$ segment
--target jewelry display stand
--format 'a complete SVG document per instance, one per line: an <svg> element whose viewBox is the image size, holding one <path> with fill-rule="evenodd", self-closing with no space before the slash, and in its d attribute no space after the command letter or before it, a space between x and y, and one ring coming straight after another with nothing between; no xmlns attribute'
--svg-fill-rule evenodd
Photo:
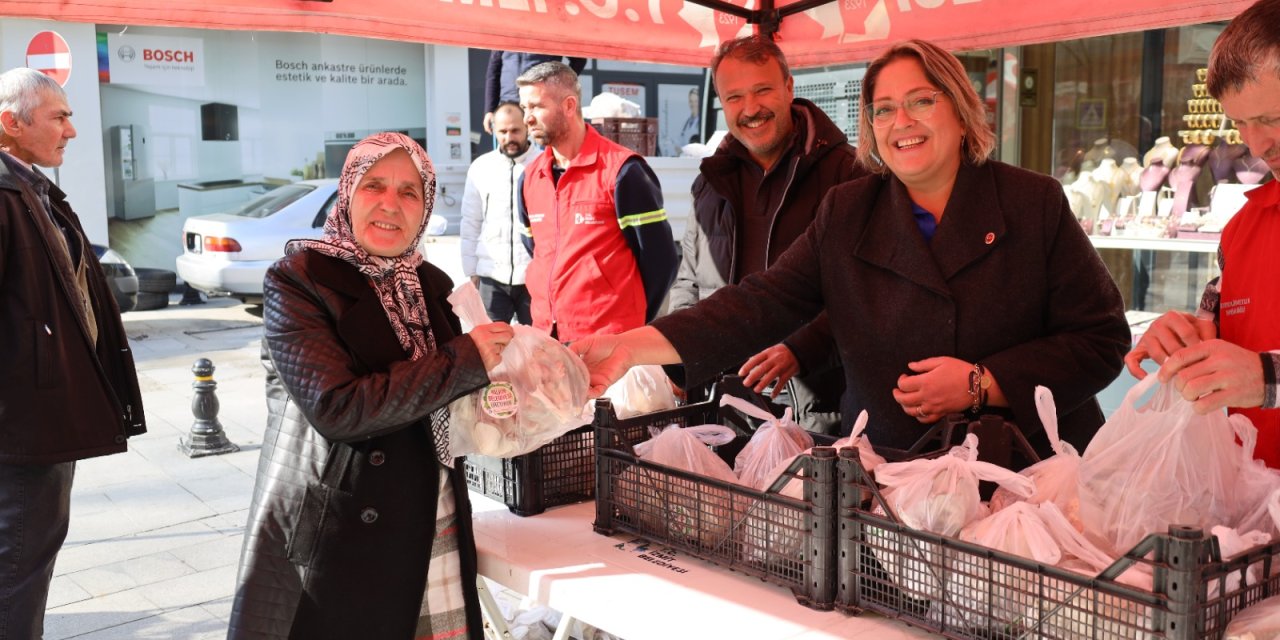
<svg viewBox="0 0 1280 640"><path fill-rule="evenodd" d="M1195 182L1208 158L1210 150L1207 146L1199 144L1191 144L1183 148L1179 156L1178 165L1170 172L1168 180L1169 184L1174 190L1175 194L1173 207L1171 213L1176 220L1181 220L1182 216L1188 211Z"/></svg>
<svg viewBox="0 0 1280 640"><path fill-rule="evenodd" d="M1163 136L1156 139L1152 148L1144 154L1143 161L1144 167L1149 167L1156 162L1160 162L1165 167L1173 167L1176 161L1179 153L1178 148L1174 146L1168 136Z"/></svg>
<svg viewBox="0 0 1280 640"><path fill-rule="evenodd" d="M1144 168L1140 163L1136 157L1128 157L1123 160L1120 167L1124 177L1119 190L1121 196L1135 196L1140 192L1139 181Z"/></svg>

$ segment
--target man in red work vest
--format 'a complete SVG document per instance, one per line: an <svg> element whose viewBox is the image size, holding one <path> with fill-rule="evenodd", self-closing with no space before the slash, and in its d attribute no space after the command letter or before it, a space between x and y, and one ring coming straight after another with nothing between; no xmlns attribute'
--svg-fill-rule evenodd
<svg viewBox="0 0 1280 640"><path fill-rule="evenodd" d="M665 214L659 181L645 161L633 151L606 139L585 123L580 110L580 87L576 73L565 64L552 61L533 66L516 80L530 135L547 149L527 167L522 177L519 212L526 229L524 242L534 256L525 273L534 326L565 342L599 333L616 333L641 326L655 317L675 276L677 264L673 235Z"/></svg>
<svg viewBox="0 0 1280 640"><path fill-rule="evenodd" d="M1172 380L1185 398L1195 401L1196 411L1205 413L1227 407L1250 418L1259 430L1256 456L1274 468L1280 467L1280 412L1277 395L1277 371L1280 367L1280 278L1276 274L1276 253L1280 246L1280 181L1276 180L1247 192L1248 201L1223 230L1219 248L1220 277L1209 283L1197 314L1170 311L1156 321L1125 360L1130 371L1139 378L1145 377L1138 364L1147 356L1161 364L1161 381ZM1209 61L1207 87L1240 132L1252 155L1266 162L1274 177L1280 179L1280 29L1280 0L1260 0L1232 21L1215 42Z"/></svg>

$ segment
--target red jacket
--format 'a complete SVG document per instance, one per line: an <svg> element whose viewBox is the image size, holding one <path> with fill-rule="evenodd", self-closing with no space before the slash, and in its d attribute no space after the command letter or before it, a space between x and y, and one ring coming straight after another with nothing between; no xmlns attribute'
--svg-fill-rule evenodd
<svg viewBox="0 0 1280 640"><path fill-rule="evenodd" d="M531 300L531 311L534 327L554 332L559 340L568 341L599 333L616 333L645 325L647 304L644 285L632 250L622 232L614 197L615 182L623 163L636 153L604 138L588 125L581 149L556 184L552 176L553 151L549 148L526 169L523 184L523 200L534 245L533 256L526 273L526 284Z"/></svg>
<svg viewBox="0 0 1280 640"><path fill-rule="evenodd" d="M1219 316L1220 338L1254 351L1264 352L1280 348L1280 325L1275 321L1280 315L1280 282L1274 275L1274 248L1280 245L1280 182L1272 181L1247 193L1248 203L1234 216L1224 230L1220 244L1223 272L1220 282ZM1255 457L1264 460L1269 467L1280 468L1280 409L1248 408L1233 408L1228 412L1245 414L1259 430Z"/></svg>

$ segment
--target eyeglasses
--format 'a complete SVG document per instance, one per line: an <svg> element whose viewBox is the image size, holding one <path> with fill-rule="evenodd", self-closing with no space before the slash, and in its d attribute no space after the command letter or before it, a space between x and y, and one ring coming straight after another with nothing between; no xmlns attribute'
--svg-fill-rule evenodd
<svg viewBox="0 0 1280 640"><path fill-rule="evenodd" d="M945 93L940 90L919 90L908 94L902 103L902 107L910 118L917 121L928 118L933 112L938 100L938 95ZM875 128L886 128L896 121L899 105L892 101L885 100L871 103L871 115L872 123Z"/></svg>

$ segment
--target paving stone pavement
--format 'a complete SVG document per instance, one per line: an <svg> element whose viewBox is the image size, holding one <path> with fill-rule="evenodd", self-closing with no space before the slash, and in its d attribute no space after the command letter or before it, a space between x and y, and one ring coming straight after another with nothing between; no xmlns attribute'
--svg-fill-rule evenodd
<svg viewBox="0 0 1280 640"><path fill-rule="evenodd" d="M258 359L262 332L261 310L222 297L203 305L177 306L176 294L169 308L123 314L124 324L135 354L149 433L131 439L126 453L81 461L77 466L69 534L56 566L45 621L46 640L188 639L201 640L225 637L241 543L266 417L263 370ZM220 408L218 418L229 439L241 448L235 453L190 459L178 450L179 439L187 436L192 425L192 364L201 357L213 360ZM433 239L427 250L430 260L461 282L456 236Z"/></svg>

